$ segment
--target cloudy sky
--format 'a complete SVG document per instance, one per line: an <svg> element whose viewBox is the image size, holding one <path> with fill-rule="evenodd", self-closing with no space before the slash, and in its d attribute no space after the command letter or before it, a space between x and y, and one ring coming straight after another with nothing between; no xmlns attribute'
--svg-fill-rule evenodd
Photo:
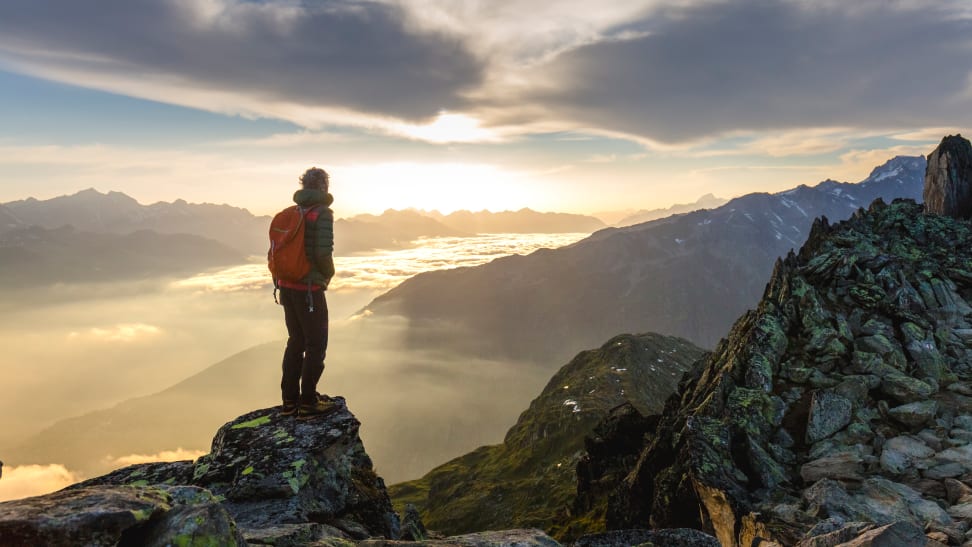
<svg viewBox="0 0 972 547"><path fill-rule="evenodd" d="M857 181L892 155L928 153L945 133L972 132L972 4L964 0L603 0L595 4L573 0L100 0L6 0L0 4L0 202L30 197L47 198L88 188L123 191L144 203L176 200L226 202L266 214L285 205L301 171L314 164L331 170L338 216L396 208L534 209L585 212L665 206L709 193L729 197L753 191L775 191L828 178Z"/></svg>

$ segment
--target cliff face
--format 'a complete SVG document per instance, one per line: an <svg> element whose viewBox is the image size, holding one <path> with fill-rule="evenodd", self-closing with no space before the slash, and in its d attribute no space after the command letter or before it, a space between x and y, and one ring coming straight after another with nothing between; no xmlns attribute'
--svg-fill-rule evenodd
<svg viewBox="0 0 972 547"><path fill-rule="evenodd" d="M923 197L926 212L962 218L972 217L972 144L960 135L944 137L940 144L928 157Z"/></svg>
<svg viewBox="0 0 972 547"><path fill-rule="evenodd" d="M831 533L853 538L862 533L928 534L942 543L962 544L972 512L972 330L972 231L969 224L947 217L922 215L922 207L906 200L887 205L879 201L836 226L817 220L803 249L779 262L756 310L743 315L713 353L683 379L629 473L617 471L618 461L592 453L587 470L609 469L617 477L607 513L608 528L689 527L713 532L723 545L750 545L755 537L790 545ZM897 526L891 532L870 530L886 523Z"/></svg>

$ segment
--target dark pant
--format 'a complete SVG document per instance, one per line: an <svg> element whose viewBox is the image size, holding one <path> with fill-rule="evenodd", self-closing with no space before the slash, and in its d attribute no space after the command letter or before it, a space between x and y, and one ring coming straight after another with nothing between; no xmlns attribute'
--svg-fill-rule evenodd
<svg viewBox="0 0 972 547"><path fill-rule="evenodd" d="M323 290L311 291L280 287L279 300L284 309L286 324L289 336L283 358L281 388L283 402L292 402L315 403L317 385L324 369L324 362L328 341L328 312Z"/></svg>

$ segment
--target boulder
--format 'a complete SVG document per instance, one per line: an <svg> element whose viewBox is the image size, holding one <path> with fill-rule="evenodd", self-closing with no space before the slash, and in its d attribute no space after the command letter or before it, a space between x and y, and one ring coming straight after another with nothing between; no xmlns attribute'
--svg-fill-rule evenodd
<svg viewBox="0 0 972 547"><path fill-rule="evenodd" d="M933 400L926 400L902 405L889 409L889 415L897 421L909 427L919 427L927 423L933 419L938 409L938 403Z"/></svg>
<svg viewBox="0 0 972 547"><path fill-rule="evenodd" d="M212 493L199 488L182 486L91 486L64 490L47 495L0 503L0 545L42 545L50 547L85 545L90 546L139 545L152 547L170 545L247 545L232 519Z"/></svg>
<svg viewBox="0 0 972 547"><path fill-rule="evenodd" d="M884 445L880 460L882 469L891 474L901 474L913 467L919 462L935 455L935 451L918 438L909 436L900 436L888 440Z"/></svg>
<svg viewBox="0 0 972 547"><path fill-rule="evenodd" d="M960 218L969 218L972 214L972 145L960 135L945 137L934 151L928 156L923 197L926 212Z"/></svg>
<svg viewBox="0 0 972 547"><path fill-rule="evenodd" d="M839 453L817 459L804 464L800 470L801 477L806 484L811 484L825 478L844 480L863 480L863 461L860 455L854 451L844 451Z"/></svg>
<svg viewBox="0 0 972 547"><path fill-rule="evenodd" d="M406 505L402 519L402 539L413 541L421 541L430 537L417 508L411 503Z"/></svg>
<svg viewBox="0 0 972 547"><path fill-rule="evenodd" d="M813 443L826 438L841 430L849 424L852 416L852 402L846 398L831 391L818 391L813 394L810 409L810 413L806 431L806 439L808 443Z"/></svg>

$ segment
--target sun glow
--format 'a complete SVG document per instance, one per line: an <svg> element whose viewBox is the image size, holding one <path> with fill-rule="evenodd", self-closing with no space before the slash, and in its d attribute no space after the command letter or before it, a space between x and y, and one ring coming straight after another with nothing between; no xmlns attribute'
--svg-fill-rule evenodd
<svg viewBox="0 0 972 547"><path fill-rule="evenodd" d="M488 142L500 140L500 136L495 132L481 127L480 121L467 115L441 112L432 123L424 125L413 125L403 124L395 127L394 130L399 133L415 139L436 143L465 142Z"/></svg>
<svg viewBox="0 0 972 547"><path fill-rule="evenodd" d="M436 164L414 163L385 163L381 164L364 164L335 168L332 178L336 182L331 186L336 198L335 212L339 216L348 216L360 211L379 212L388 209L416 208L426 210L437 210L446 214L460 209L501 211L517 209L543 202L539 187L525 182L524 175L484 164L446 163Z"/></svg>

